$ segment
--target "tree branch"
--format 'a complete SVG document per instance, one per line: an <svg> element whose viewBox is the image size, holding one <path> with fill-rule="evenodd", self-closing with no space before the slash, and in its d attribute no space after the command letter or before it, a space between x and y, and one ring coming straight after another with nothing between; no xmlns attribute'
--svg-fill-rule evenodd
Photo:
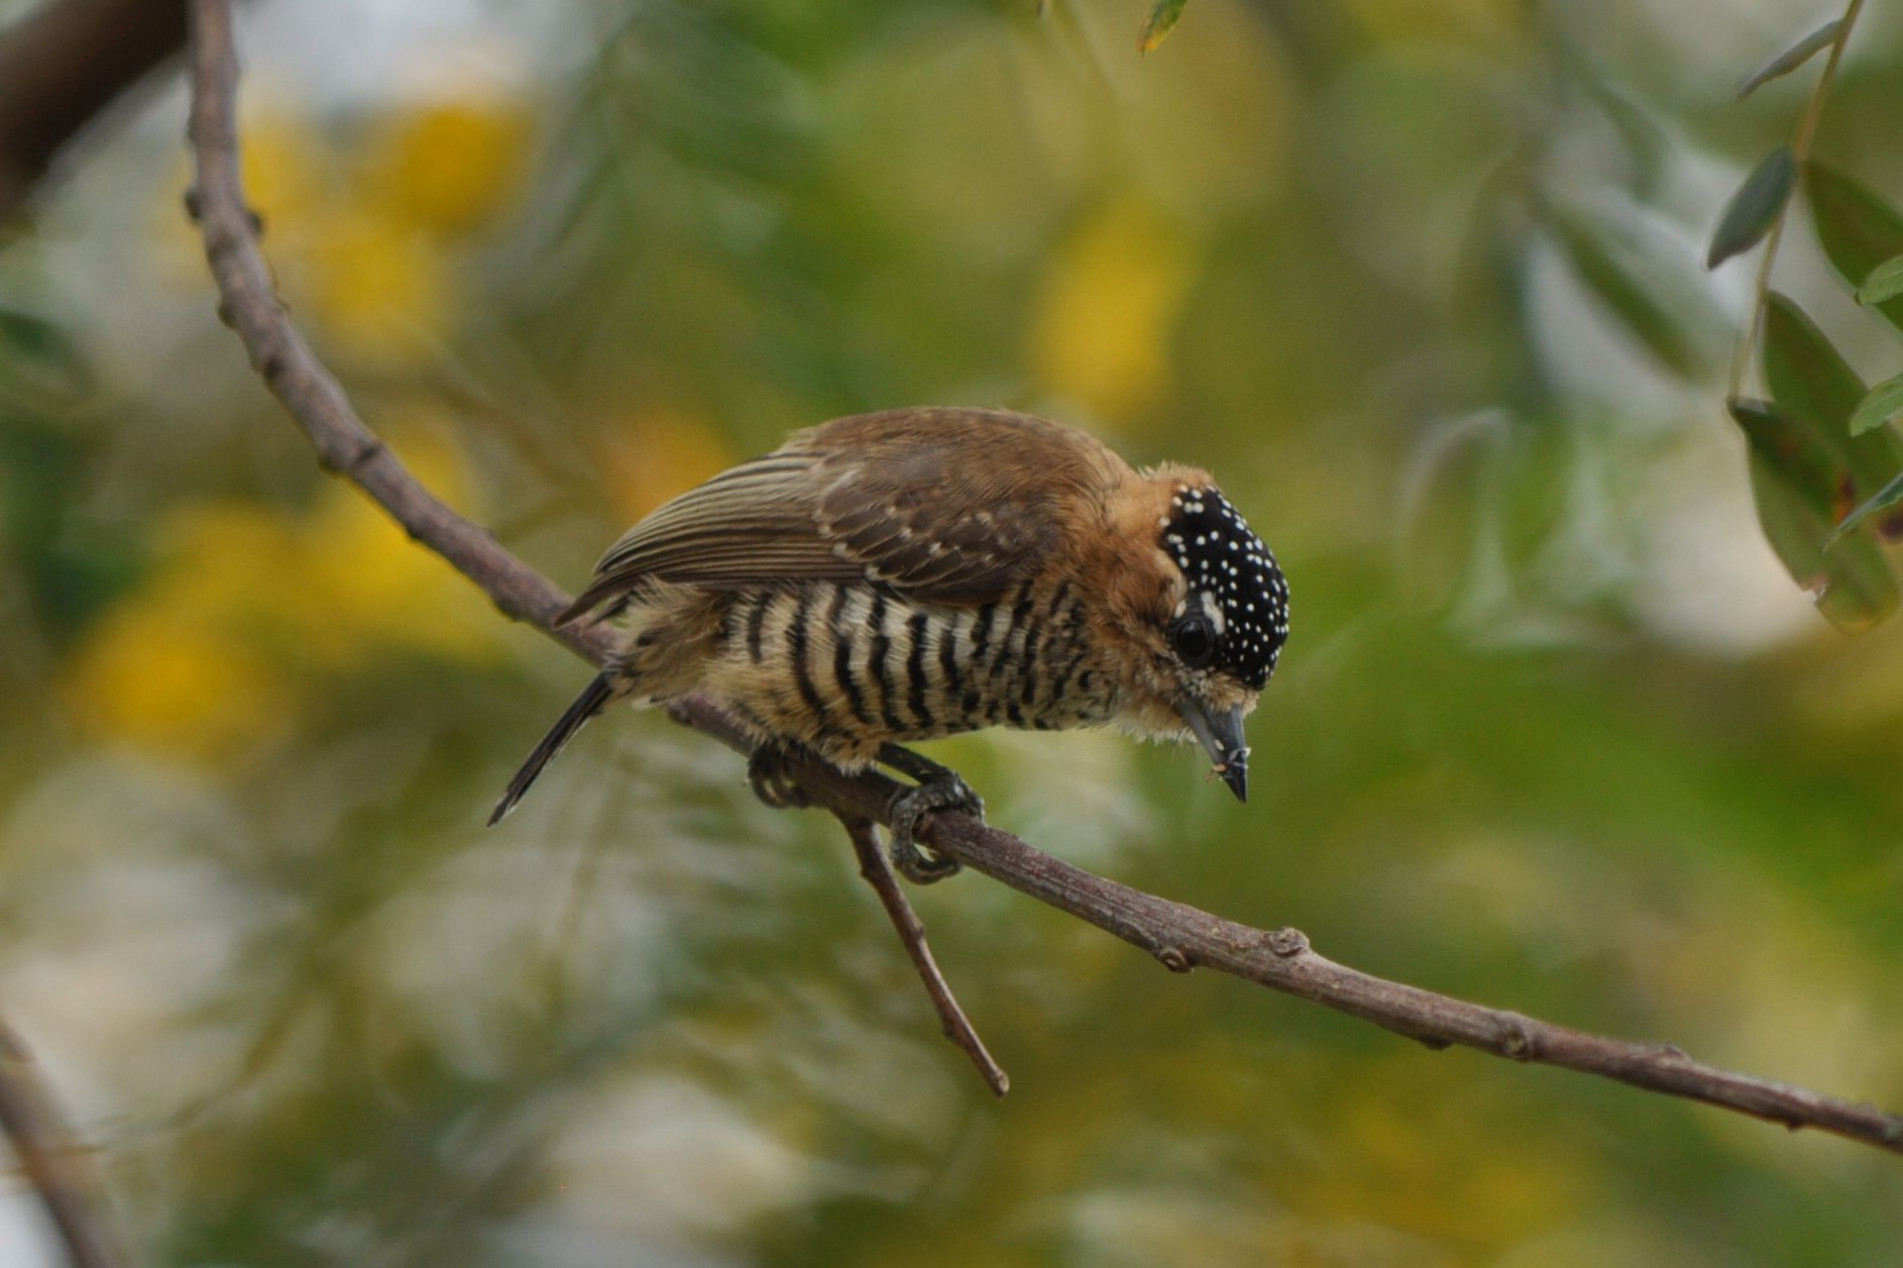
<svg viewBox="0 0 1903 1268"><path fill-rule="evenodd" d="M41 1199L74 1268L119 1268L127 1262L98 1209L102 1205L100 1186L62 1121L43 1085L29 1053L11 1031L0 1024L0 1123L21 1165Z"/></svg>
<svg viewBox="0 0 1903 1268"><path fill-rule="evenodd" d="M17 212L59 151L125 90L182 48L186 34L186 0L52 0L6 30L0 41L0 221Z"/></svg>
<svg viewBox="0 0 1903 1268"><path fill-rule="evenodd" d="M952 994L930 950L923 925L903 892L871 820L842 814L838 816L853 845L861 864L861 874L874 890L892 922L937 1011L946 1037L967 1054L994 1094L1002 1098L1009 1089L1009 1077L993 1058Z"/></svg>
<svg viewBox="0 0 1903 1268"><path fill-rule="evenodd" d="M1204 966L1352 1015L1437 1048L1458 1044L1496 1055L1572 1069L1796 1127L1810 1127L1903 1153L1903 1117L1697 1062L1675 1048L1596 1036L1376 977L1327 960L1296 929L1258 930L1094 876L965 815L945 811L930 818L922 835L934 848L1003 883L1143 948L1174 972ZM343 392L295 331L273 293L238 177L235 112L238 71L232 40L230 0L193 0L191 137L196 163L195 207L226 320L234 326L266 383L308 435L324 466L354 481L423 545L439 554L486 592L504 614L544 628L567 599L558 588L503 549L484 528L456 514L423 489L353 413ZM888 821L900 784L874 771L850 776L796 751L785 767L812 801L845 819ZM743 752L750 746L735 723L703 699L675 703L670 716ZM606 630L555 631L552 635L598 665L612 647Z"/></svg>

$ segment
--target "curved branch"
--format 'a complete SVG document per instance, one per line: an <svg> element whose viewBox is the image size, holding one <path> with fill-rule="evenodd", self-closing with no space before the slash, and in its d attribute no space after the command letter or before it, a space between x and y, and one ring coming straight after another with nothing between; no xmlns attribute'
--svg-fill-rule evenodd
<svg viewBox="0 0 1903 1268"><path fill-rule="evenodd" d="M32 1183L74 1268L119 1268L127 1262L104 1215L105 1202L99 1182L87 1159L64 1125L25 1045L6 1027L0 1024L0 1123L21 1167Z"/></svg>
<svg viewBox="0 0 1903 1268"><path fill-rule="evenodd" d="M1787 1125L1814 1128L1903 1153L1903 1117L1815 1092L1705 1065L1670 1046L1633 1043L1581 1032L1370 975L1325 959L1295 929L1259 930L1095 876L961 813L933 815L923 835L933 847L972 868L1146 950L1174 972L1204 966L1346 1013L1440 1049L1456 1044L1505 1057L1581 1071ZM273 292L241 189L236 154L235 97L238 71L232 41L230 0L194 0L191 135L198 181L193 200L226 319L234 326L267 384L310 438L325 466L355 482L420 543L443 557L487 593L503 613L544 627L567 600L562 591L502 548L484 528L458 515L421 487L354 414L343 392L292 326ZM851 776L796 752L786 767L812 801L845 819L888 821L900 784L874 771ZM688 699L669 709L675 719L744 752L749 743L733 721L702 699ZM612 646L606 631L554 632L576 652L599 664Z"/></svg>

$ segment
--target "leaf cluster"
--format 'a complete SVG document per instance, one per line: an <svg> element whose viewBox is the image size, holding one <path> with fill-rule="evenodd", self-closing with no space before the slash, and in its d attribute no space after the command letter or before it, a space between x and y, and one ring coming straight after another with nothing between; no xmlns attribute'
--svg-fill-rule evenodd
<svg viewBox="0 0 1903 1268"><path fill-rule="evenodd" d="M1903 374L1867 385L1797 301L1770 287L1778 239L1793 200L1801 191L1824 256L1847 294L1903 332L1903 211L1861 180L1806 154L1838 61L1860 5L1853 2L1843 15L1796 41L1743 82L1739 98L1828 50L1829 59L1794 136L1760 161L1729 200L1710 241L1709 268L1764 243L1745 354L1755 349L1768 400L1748 397L1735 387L1727 406L1751 446L1751 480L1761 525L1771 546L1796 582L1817 594L1820 611L1841 628L1863 629L1892 615L1898 604L1898 581L1884 547L1903 538L1903 516L1893 510L1903 499L1903 441L1891 423L1903 410Z"/></svg>

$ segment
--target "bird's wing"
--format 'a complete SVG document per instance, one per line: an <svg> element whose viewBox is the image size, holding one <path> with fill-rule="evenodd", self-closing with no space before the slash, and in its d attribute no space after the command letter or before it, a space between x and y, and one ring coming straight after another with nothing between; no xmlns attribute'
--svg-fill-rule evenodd
<svg viewBox="0 0 1903 1268"><path fill-rule="evenodd" d="M840 419L796 435L780 451L740 465L661 506L632 529L603 556L592 583L564 615L567 620L658 582L736 589L812 580L869 581L926 601L973 606L1002 598L1061 539L1065 509L1099 505L1104 490L1129 469L1093 438L1051 422L997 411L914 409Z"/></svg>
<svg viewBox="0 0 1903 1268"><path fill-rule="evenodd" d="M601 557L592 582L561 616L562 622L632 595L651 583L685 583L719 589L742 588L776 578L851 581L864 577L864 567L840 556L818 534L818 454L782 451L742 464L665 503L635 525Z"/></svg>

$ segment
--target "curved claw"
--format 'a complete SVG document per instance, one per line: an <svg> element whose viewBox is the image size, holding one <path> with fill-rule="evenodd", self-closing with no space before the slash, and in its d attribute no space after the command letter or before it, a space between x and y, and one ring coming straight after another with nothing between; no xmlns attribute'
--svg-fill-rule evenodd
<svg viewBox="0 0 1903 1268"><path fill-rule="evenodd" d="M918 781L895 796L890 808L887 851L894 869L916 884L930 884L957 873L962 867L957 861L920 845L916 836L928 816L940 810L959 810L983 820L984 801L953 771L896 745L887 744L880 750L879 761ZM769 743L755 749L748 761L748 780L756 796L769 807L780 809L809 807L813 802L789 773L787 747Z"/></svg>
<svg viewBox="0 0 1903 1268"><path fill-rule="evenodd" d="M930 884L955 874L962 869L957 861L939 853L919 848L916 835L925 818L935 811L956 809L982 820L984 803L961 777L940 766L934 773L894 799L890 821L888 851L894 868L916 884Z"/></svg>
<svg viewBox="0 0 1903 1268"><path fill-rule="evenodd" d="M786 750L769 743L756 749L749 757L747 770L749 782L755 795L767 806L774 809L794 809L805 808L811 805L810 799L786 771Z"/></svg>

